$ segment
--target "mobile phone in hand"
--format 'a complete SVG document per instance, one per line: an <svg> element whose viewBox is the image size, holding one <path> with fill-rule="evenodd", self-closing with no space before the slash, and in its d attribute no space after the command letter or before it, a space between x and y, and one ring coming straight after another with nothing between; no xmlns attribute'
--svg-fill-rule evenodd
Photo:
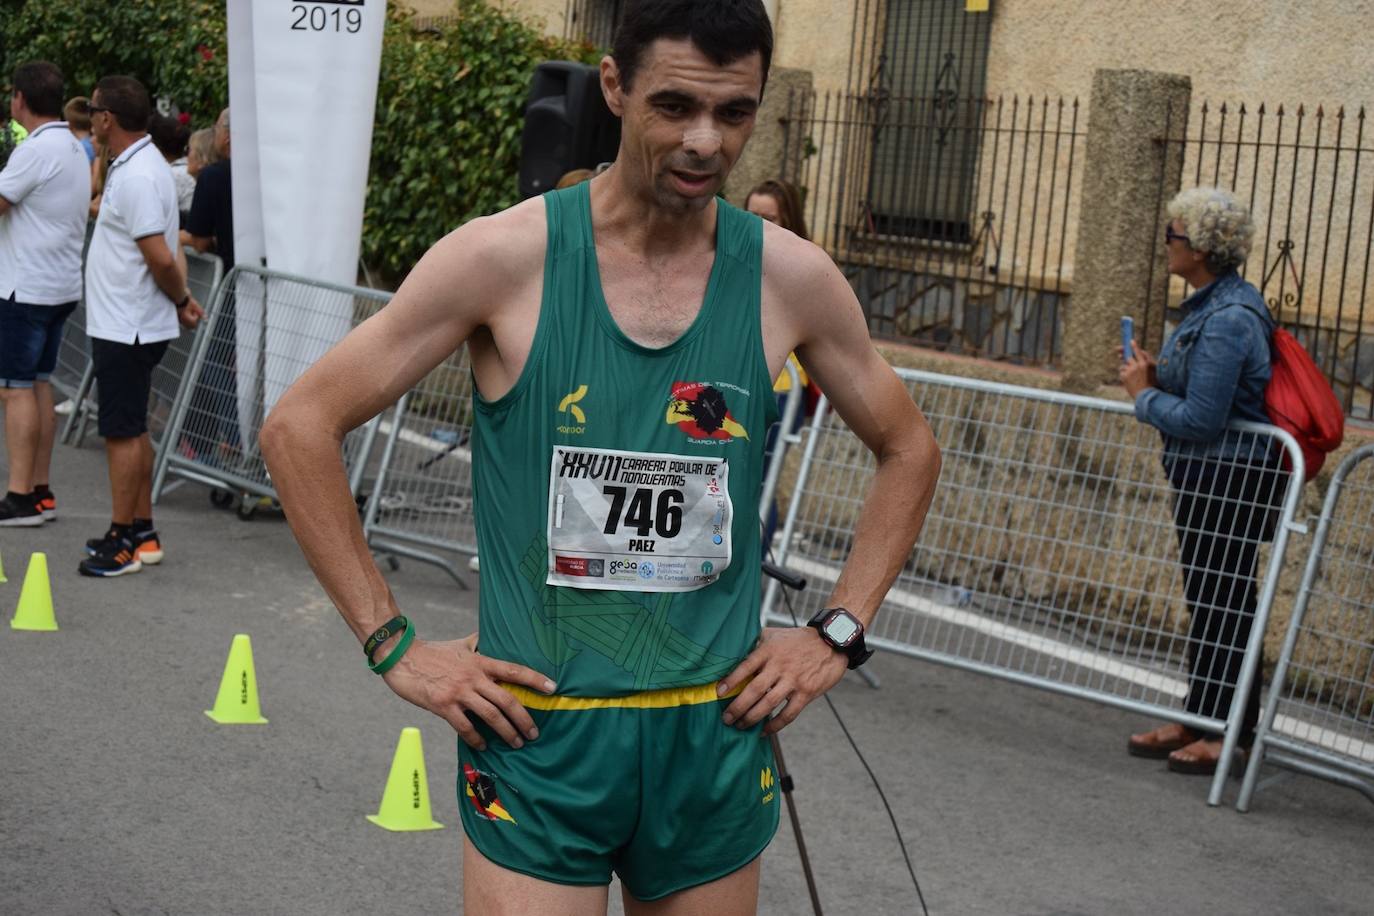
<svg viewBox="0 0 1374 916"><path fill-rule="evenodd" d="M1122 358L1123 362L1127 361L1132 358L1133 352L1133 320L1131 316L1122 316L1120 320L1121 326Z"/></svg>

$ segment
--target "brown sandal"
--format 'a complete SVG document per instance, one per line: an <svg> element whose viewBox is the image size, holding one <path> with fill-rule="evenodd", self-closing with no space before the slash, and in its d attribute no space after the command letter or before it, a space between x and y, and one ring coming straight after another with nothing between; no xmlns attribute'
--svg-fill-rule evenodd
<svg viewBox="0 0 1374 916"><path fill-rule="evenodd" d="M1128 742L1128 753L1134 756L1152 759L1165 759L1173 752L1198 740L1199 736L1183 726L1175 723L1169 723L1144 734L1131 736Z"/></svg>

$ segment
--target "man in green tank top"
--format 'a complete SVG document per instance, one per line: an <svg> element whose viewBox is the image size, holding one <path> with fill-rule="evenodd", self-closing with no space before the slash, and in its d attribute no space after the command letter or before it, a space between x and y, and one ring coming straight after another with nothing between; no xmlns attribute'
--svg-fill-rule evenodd
<svg viewBox="0 0 1374 916"><path fill-rule="evenodd" d="M939 453L924 418L870 342L864 316L847 282L821 249L716 197L752 130L772 57L772 29L759 0L630 0L601 73L603 95L624 129L618 159L604 175L459 227L425 254L391 302L308 371L277 405L262 431L262 446L291 525L314 571L391 690L451 723L459 740L458 800L464 824L463 901L466 914L603 914L612 873L622 879L626 913L752 914L757 908L760 854L777 829L776 766L766 741L866 657L862 638L919 533L939 472ZM482 562L478 636L438 643L416 638L367 551L340 458L341 437L388 406L464 343L468 346L475 378L473 452L478 541ZM759 495L764 433L777 416L770 387L793 350L879 464L826 616L813 627L759 629Z"/></svg>

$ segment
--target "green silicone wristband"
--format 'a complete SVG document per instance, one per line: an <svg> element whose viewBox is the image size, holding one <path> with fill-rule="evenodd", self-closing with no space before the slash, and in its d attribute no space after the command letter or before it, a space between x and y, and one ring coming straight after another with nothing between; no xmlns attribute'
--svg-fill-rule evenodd
<svg viewBox="0 0 1374 916"><path fill-rule="evenodd" d="M413 626L408 625L402 632L394 649L382 661L375 663L369 661L369 668L378 675L384 675L401 659L408 649L414 638L415 633Z"/></svg>

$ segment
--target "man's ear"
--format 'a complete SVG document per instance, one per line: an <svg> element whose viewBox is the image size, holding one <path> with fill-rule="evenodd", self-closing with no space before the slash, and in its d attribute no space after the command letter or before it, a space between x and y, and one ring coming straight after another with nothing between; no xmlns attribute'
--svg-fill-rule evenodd
<svg viewBox="0 0 1374 916"><path fill-rule="evenodd" d="M600 80L603 96L612 114L618 117L623 117L625 108L624 96L625 90L620 78L619 68L613 58L608 55L602 58L600 65Z"/></svg>

